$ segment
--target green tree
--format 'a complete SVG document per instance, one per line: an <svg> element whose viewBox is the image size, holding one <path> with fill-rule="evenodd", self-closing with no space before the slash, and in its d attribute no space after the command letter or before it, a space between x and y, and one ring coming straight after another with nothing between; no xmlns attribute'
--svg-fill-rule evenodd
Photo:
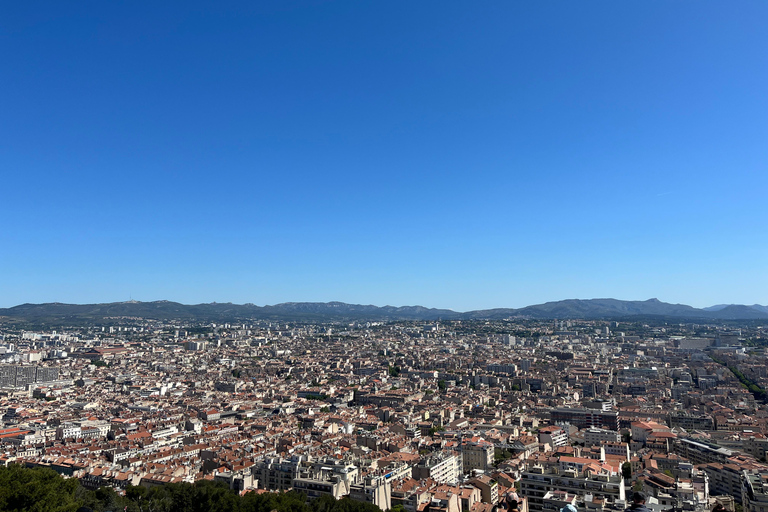
<svg viewBox="0 0 768 512"><path fill-rule="evenodd" d="M494 453L494 466L496 467L503 462L511 458L513 454L510 450L499 448L495 448Z"/></svg>
<svg viewBox="0 0 768 512"><path fill-rule="evenodd" d="M0 510L11 512L73 512L80 506L75 497L75 491L78 486L78 481L74 479L65 479L53 470L45 468L28 469L16 464L12 464L6 467L0 467Z"/></svg>
<svg viewBox="0 0 768 512"><path fill-rule="evenodd" d="M432 426L429 430L429 435L434 437L435 433L445 431L445 428L441 426Z"/></svg>
<svg viewBox="0 0 768 512"><path fill-rule="evenodd" d="M53 470L41 468L30 469L13 464L7 467L0 467L0 511L21 512L74 512L81 506L86 506L97 512L115 512L125 510L129 512L217 512L221 511L250 512L381 512L375 505L348 499L337 500L330 496L322 496L308 503L305 495L295 492L257 494L251 492L241 497L224 483L201 480L194 484L184 483L167 484L149 489L139 486L128 486L123 497L107 486L94 491L81 487L76 479L64 479ZM393 511L403 512L402 508L393 507Z"/></svg>

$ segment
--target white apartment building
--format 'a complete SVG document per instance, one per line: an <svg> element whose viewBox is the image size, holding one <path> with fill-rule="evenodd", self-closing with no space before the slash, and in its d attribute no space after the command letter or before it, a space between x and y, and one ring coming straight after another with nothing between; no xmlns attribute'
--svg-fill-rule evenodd
<svg viewBox="0 0 768 512"><path fill-rule="evenodd" d="M584 433L584 438L585 446L590 446L601 445L605 443L617 443L621 441L621 437L618 431L593 427L585 430Z"/></svg>

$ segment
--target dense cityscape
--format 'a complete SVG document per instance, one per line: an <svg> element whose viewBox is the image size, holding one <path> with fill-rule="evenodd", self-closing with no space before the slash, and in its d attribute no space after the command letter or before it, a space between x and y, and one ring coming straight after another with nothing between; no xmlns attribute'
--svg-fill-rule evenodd
<svg viewBox="0 0 768 512"><path fill-rule="evenodd" d="M4 2L0 17L0 170L0 512L768 512L768 209L768 122L768 2L602 0L527 2L293 0L207 2L138 0L127 2Z"/></svg>
<svg viewBox="0 0 768 512"><path fill-rule="evenodd" d="M239 495L297 491L309 501L328 496L410 512L488 512L513 508L525 512L553 512L571 504L580 512L624 511L637 491L647 496L646 506L654 512L677 510L703 512L720 503L729 511L764 512L768 511L768 412L766 406L768 327L754 322L705 324L644 321L506 319L502 320L198 323L125 317L86 326L29 329L9 320L1 324L0 409L0 465L50 469L90 491L111 487L118 496L137 496L136 489L211 480Z"/></svg>

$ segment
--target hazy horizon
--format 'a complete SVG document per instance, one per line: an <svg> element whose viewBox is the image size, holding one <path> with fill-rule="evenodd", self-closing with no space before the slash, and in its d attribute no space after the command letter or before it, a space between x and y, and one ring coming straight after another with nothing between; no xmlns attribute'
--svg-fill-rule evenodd
<svg viewBox="0 0 768 512"><path fill-rule="evenodd" d="M383 303L379 304L368 302L352 302L341 300L329 300L319 301L315 300L297 301L288 301L257 303L250 301L241 302L222 300L216 300L197 302L186 302L169 299L159 299L143 300L132 298L125 300L110 300L91 302L65 302L61 301L39 302L28 302L28 304L73 304L77 305L90 304L102 304L140 302L148 303L161 301L172 302L188 305L220 303L224 304L228 303L240 305L249 304L260 307L289 303L331 303L335 302L353 305L369 305L377 307L423 307L431 309L446 309L460 313L479 310L500 309L517 309L552 302L558 302L566 300L580 300L585 301L592 300L613 299L621 301L647 301L655 299L664 303L685 305L700 309L723 305L764 306L758 303L720 303L701 306L682 303L675 303L654 297L643 299L627 299L612 297L598 297L582 298L571 297L567 298L547 300L541 302L511 306L505 305L499 305L480 308L460 309L447 306L435 306L427 304L406 303L402 304ZM0 308L10 308L24 304L20 303L7 306L0 304Z"/></svg>

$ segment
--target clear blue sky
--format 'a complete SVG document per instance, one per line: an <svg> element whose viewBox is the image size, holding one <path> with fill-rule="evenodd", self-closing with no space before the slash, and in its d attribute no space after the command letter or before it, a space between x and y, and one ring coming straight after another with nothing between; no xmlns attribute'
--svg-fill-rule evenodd
<svg viewBox="0 0 768 512"><path fill-rule="evenodd" d="M271 304L286 301L329 301L474 309L518 306L568 298L658 299L700 306L723 302L768 304L768 1L628 1L468 2L439 1L185 2L4 2L0 18L0 307L27 302L105 302L132 299Z"/></svg>

